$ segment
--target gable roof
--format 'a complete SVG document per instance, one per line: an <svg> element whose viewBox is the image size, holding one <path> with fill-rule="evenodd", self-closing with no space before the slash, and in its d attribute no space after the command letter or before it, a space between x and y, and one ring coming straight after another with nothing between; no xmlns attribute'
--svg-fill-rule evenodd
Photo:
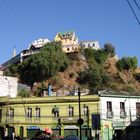
<svg viewBox="0 0 140 140"><path fill-rule="evenodd" d="M68 32L59 32L58 34L61 38L65 39L66 38L72 38L75 34L75 33L70 31Z"/></svg>

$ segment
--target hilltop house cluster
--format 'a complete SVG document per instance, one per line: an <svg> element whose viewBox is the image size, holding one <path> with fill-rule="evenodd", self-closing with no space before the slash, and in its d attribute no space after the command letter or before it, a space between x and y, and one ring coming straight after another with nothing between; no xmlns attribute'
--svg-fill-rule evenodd
<svg viewBox="0 0 140 140"><path fill-rule="evenodd" d="M55 41L61 41L62 45L62 51L66 52L64 53L78 52L80 48L80 47L87 48L91 48L96 50L100 49L99 42L97 41L83 41L79 42L78 39L78 38L75 34L75 32L58 32L55 37L54 40ZM34 41L30 44L28 48L22 51L17 55L16 54L14 49L13 57L12 58L1 65L2 67L2 69L4 69L8 67L12 64L15 64L23 62L23 61L33 54L38 52L43 46L49 42L51 41L46 38L44 39L39 39Z"/></svg>

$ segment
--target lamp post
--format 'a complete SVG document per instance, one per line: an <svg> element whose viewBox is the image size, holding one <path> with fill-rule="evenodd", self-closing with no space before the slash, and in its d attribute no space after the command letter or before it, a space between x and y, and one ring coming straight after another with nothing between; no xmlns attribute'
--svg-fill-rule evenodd
<svg viewBox="0 0 140 140"><path fill-rule="evenodd" d="M129 94L129 113L130 121L130 125L132 122L132 118L131 111L131 107L130 96L130 92Z"/></svg>
<svg viewBox="0 0 140 140"><path fill-rule="evenodd" d="M80 103L81 103L80 97L81 91L80 93L80 88L78 88L78 95L79 109L79 117L78 122L80 129L80 140L82 140L81 127L81 126L83 123L84 122L82 118L81 117L81 107Z"/></svg>
<svg viewBox="0 0 140 140"><path fill-rule="evenodd" d="M6 116L6 123L7 125L8 118L9 108L9 104L10 92L10 82L7 77L6 79L5 77L5 79L8 83L8 92L7 99L7 103Z"/></svg>
<svg viewBox="0 0 140 140"><path fill-rule="evenodd" d="M124 101L125 104L126 100L128 100L128 105L129 117L129 121L131 125L132 121L132 117L131 112L131 107L130 96L130 92L129 94Z"/></svg>

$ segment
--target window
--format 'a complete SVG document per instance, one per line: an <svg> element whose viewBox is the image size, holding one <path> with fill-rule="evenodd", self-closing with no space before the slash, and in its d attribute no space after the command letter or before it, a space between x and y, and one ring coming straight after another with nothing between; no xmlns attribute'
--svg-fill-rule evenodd
<svg viewBox="0 0 140 140"><path fill-rule="evenodd" d="M120 102L120 112L125 112L125 103L124 102Z"/></svg>
<svg viewBox="0 0 140 140"><path fill-rule="evenodd" d="M74 109L70 104L68 108L68 113L69 117L73 117L74 115Z"/></svg>
<svg viewBox="0 0 140 140"><path fill-rule="evenodd" d="M107 101L107 110L108 112L112 112L112 102Z"/></svg>
<svg viewBox="0 0 140 140"><path fill-rule="evenodd" d="M67 51L70 51L69 47L68 49L67 47Z"/></svg>
<svg viewBox="0 0 140 140"><path fill-rule="evenodd" d="M88 47L90 47L90 43L89 42Z"/></svg>
<svg viewBox="0 0 140 140"><path fill-rule="evenodd" d="M28 107L26 111L26 114L27 118L32 118L32 108Z"/></svg>
<svg viewBox="0 0 140 140"><path fill-rule="evenodd" d="M124 102L120 102L120 118L122 118L126 117L125 107L125 103Z"/></svg>
<svg viewBox="0 0 140 140"><path fill-rule="evenodd" d="M107 118L112 118L113 117L112 106L112 102L108 101L107 102Z"/></svg>
<svg viewBox="0 0 140 140"><path fill-rule="evenodd" d="M35 112L35 116L36 118L40 118L40 108L37 106L36 105Z"/></svg>
<svg viewBox="0 0 140 140"><path fill-rule="evenodd" d="M55 117L59 117L59 109L55 104L53 110L52 108L52 113L54 116Z"/></svg>
<svg viewBox="0 0 140 140"><path fill-rule="evenodd" d="M88 116L89 110L88 109L88 105L87 107L84 103L83 108L83 114L84 116Z"/></svg>
<svg viewBox="0 0 140 140"><path fill-rule="evenodd" d="M8 111L8 118L14 118L14 109L10 107Z"/></svg>
<svg viewBox="0 0 140 140"><path fill-rule="evenodd" d="M137 102L136 105L136 118L140 118L140 102Z"/></svg>
<svg viewBox="0 0 140 140"><path fill-rule="evenodd" d="M93 48L95 45L95 43L93 43Z"/></svg>

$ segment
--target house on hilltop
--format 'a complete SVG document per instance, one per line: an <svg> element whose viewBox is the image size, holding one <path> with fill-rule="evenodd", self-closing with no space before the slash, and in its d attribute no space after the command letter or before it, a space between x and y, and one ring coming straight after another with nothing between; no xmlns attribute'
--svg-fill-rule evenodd
<svg viewBox="0 0 140 140"><path fill-rule="evenodd" d="M75 32L58 32L55 37L55 41L60 41L62 44L62 49L65 53L76 52L79 50L78 39L78 37L76 37Z"/></svg>
<svg viewBox="0 0 140 140"><path fill-rule="evenodd" d="M24 61L26 59L33 54L38 52L42 47L43 46L47 43L50 42L47 38L43 39L39 39L34 41L29 45L28 49L26 49L22 51L17 55L15 55L10 59L1 65L1 66L3 70L10 66L12 64L17 64Z"/></svg>
<svg viewBox="0 0 140 140"><path fill-rule="evenodd" d="M100 46L98 41L81 41L79 44L81 48L85 49L89 48L97 50L101 49L100 48Z"/></svg>
<svg viewBox="0 0 140 140"><path fill-rule="evenodd" d="M30 44L28 49L24 50L19 54L21 54L21 58L20 62L21 62L33 54L38 52L43 46L49 42L51 42L46 38L44 39L39 39L34 41Z"/></svg>

